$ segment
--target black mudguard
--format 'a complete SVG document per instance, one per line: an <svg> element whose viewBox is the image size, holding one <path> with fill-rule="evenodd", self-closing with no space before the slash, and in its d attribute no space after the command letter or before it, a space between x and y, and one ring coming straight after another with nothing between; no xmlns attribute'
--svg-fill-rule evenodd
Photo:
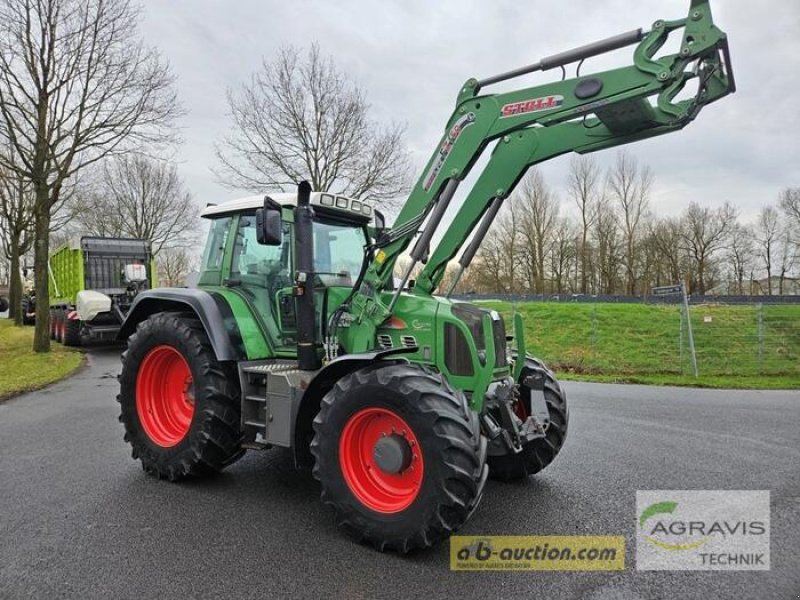
<svg viewBox="0 0 800 600"><path fill-rule="evenodd" d="M154 290L144 291L137 295L121 327L116 339L124 342L135 330L139 323L153 314L160 312L191 312L199 318L209 338L218 361L238 361L246 358L243 341L234 317L226 301L219 295L194 288L158 288Z"/></svg>
<svg viewBox="0 0 800 600"><path fill-rule="evenodd" d="M356 370L380 360L385 360L393 356L416 352L418 347L398 347L384 350L345 355L333 360L317 372L304 391L302 401L298 411L295 423L294 451L296 464L300 467L309 467L314 463L309 448L313 432L313 420L319 411L321 399L335 384L339 379ZM398 360L403 360L398 356Z"/></svg>

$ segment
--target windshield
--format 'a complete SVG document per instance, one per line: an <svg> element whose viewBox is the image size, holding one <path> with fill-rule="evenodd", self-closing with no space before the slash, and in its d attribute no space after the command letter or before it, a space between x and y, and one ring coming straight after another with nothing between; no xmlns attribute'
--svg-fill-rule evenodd
<svg viewBox="0 0 800 600"><path fill-rule="evenodd" d="M351 286L361 267L366 239L363 227L353 224L346 224L333 221L320 220L313 222L315 270L319 275L332 275L337 277L337 281L330 284Z"/></svg>

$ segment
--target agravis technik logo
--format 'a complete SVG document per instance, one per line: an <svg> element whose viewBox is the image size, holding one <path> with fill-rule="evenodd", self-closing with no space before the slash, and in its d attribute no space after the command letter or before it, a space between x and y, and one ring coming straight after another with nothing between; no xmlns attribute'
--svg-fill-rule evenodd
<svg viewBox="0 0 800 600"><path fill-rule="evenodd" d="M663 491L637 491L637 568L642 570L769 570L769 491L715 491L663 490Z"/></svg>

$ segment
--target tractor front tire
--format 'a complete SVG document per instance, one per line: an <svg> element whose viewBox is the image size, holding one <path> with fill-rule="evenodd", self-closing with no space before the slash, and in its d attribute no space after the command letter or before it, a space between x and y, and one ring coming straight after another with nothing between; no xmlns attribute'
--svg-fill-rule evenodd
<svg viewBox="0 0 800 600"><path fill-rule="evenodd" d="M63 342L65 346L76 347L81 346L81 321L76 319L70 319L65 315L64 319Z"/></svg>
<svg viewBox="0 0 800 600"><path fill-rule="evenodd" d="M462 392L453 389L437 372L416 365L403 363L376 363L346 375L322 399L320 411L313 423L315 434L310 448L315 460L313 473L320 483L322 500L334 508L338 525L359 541L366 542L381 551L390 550L405 553L413 549L428 547L448 537L463 524L480 501L487 476L485 461L486 439L481 434L477 415L470 409Z"/></svg>
<svg viewBox="0 0 800 600"><path fill-rule="evenodd" d="M527 356L519 382L521 395L519 402L523 402L529 390L521 384L527 376L535 372L543 378L543 392L549 413L550 421L545 437L532 440L523 446L521 452L515 454L489 455L487 459L491 479L508 482L519 480L538 473L548 466L556 457L566 440L569 416L566 396L552 373L539 360ZM525 413L530 414L530 406L525 406Z"/></svg>
<svg viewBox="0 0 800 600"><path fill-rule="evenodd" d="M157 313L139 324L134 334L129 338L127 350L122 354L122 371L119 377L120 392L117 398L121 406L120 420L125 428L124 439L132 445L132 457L141 461L144 471L157 477L177 481L190 476L200 476L219 471L239 458L245 452L241 445L239 389L236 373L217 361L205 330L198 320L171 313Z"/></svg>

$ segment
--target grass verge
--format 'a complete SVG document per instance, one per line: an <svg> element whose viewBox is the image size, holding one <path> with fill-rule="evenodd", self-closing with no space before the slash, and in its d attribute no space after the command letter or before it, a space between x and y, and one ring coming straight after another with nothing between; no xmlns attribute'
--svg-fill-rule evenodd
<svg viewBox="0 0 800 600"><path fill-rule="evenodd" d="M502 313L512 334L512 313L520 313L524 320L528 351L546 361L563 379L722 388L761 389L800 389L800 305L764 305L762 309L753 305L704 305L691 307L691 318L700 377L693 377L686 327L681 325L681 307L674 305L587 303L528 303L486 302L481 304Z"/></svg>
<svg viewBox="0 0 800 600"><path fill-rule="evenodd" d="M32 352L33 327L15 327L11 321L4 319L0 321L0 402L23 392L35 390L57 381L71 374L83 364L84 358L80 352L53 342L49 353L36 353Z"/></svg>

